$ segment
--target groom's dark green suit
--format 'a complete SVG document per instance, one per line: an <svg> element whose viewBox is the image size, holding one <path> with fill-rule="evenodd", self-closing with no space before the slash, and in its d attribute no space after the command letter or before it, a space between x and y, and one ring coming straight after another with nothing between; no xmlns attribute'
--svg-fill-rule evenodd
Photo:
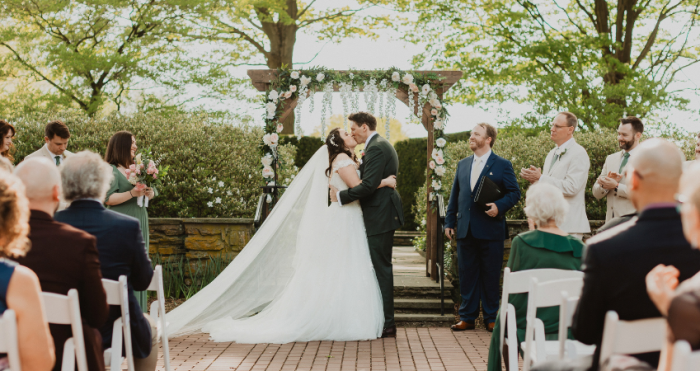
<svg viewBox="0 0 700 371"><path fill-rule="evenodd" d="M384 328L395 327L394 314L392 258L393 239L395 230L402 226L404 221L400 196L395 189L387 187L378 189L382 179L398 173L398 156L392 145L378 134L374 134L366 145L360 166L362 183L355 187L340 192L340 200L342 204L347 204L356 200L360 200L371 257L382 296L385 321Z"/></svg>

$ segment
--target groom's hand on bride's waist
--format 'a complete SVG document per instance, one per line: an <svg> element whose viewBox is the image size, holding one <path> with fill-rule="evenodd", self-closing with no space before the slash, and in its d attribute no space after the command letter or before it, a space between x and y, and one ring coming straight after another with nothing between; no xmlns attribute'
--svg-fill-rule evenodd
<svg viewBox="0 0 700 371"><path fill-rule="evenodd" d="M338 191L334 186L329 184L330 192L329 190L330 196L330 198L332 202L338 202L337 196L338 192Z"/></svg>

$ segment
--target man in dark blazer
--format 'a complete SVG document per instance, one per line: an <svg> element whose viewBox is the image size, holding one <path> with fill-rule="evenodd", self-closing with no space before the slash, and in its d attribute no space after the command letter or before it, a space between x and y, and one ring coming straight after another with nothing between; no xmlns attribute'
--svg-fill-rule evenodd
<svg viewBox="0 0 700 371"><path fill-rule="evenodd" d="M392 256L394 231L403 225L404 219L401 200L398 193L394 188L386 187L378 189L382 179L397 174L399 162L397 153L389 142L376 133L376 120L370 113L360 112L349 115L352 135L358 143L366 143L360 166L362 183L355 187L339 192L331 186L331 200L336 203L339 199L341 205L360 200L371 258L377 278L382 296L385 321L382 337L396 337L396 329L394 315Z"/></svg>
<svg viewBox="0 0 700 371"><path fill-rule="evenodd" d="M24 160L14 172L25 184L27 197L30 202L31 216L29 220L31 248L25 257L16 259L18 263L32 269L38 276L42 291L66 295L71 288L78 291L88 367L91 371L105 369L102 342L99 330L107 319L108 307L101 280L100 263L95 237L85 232L54 220L52 216L60 201L60 176L56 165L44 157ZM63 350L66 340L73 336L70 325L49 324L56 350L56 361L53 370L57 371L61 369Z"/></svg>
<svg viewBox="0 0 700 371"><path fill-rule="evenodd" d="M157 335L152 321L143 312L135 298L134 290L143 291L149 286L153 276L153 270L146 251L138 219L105 209L100 200L104 199L112 178L112 168L95 153L84 151L67 158L61 168L64 198L71 203L69 208L56 214L56 219L96 236L103 278L117 280L120 275L126 275L128 282L128 293L133 351L135 360L134 364L136 371L155 370L157 358L157 348L153 348ZM110 306L107 323L101 328L104 349L111 348L113 323L121 314L119 306Z"/></svg>
<svg viewBox="0 0 700 371"><path fill-rule="evenodd" d="M475 154L462 160L458 164L448 206L445 224L445 231L448 238L457 237L460 292L462 300L459 311L460 321L451 328L456 331L470 330L475 328L475 320L479 314L479 302L483 308L483 317L488 331L493 331L499 304L499 288L501 268L503 264L504 242L507 236L505 213L519 201L521 194L511 162L497 155L491 151L497 136L497 130L489 124L481 123L473 128L470 139L470 148ZM499 186L504 193L503 197L493 203L487 204L488 210L474 203L475 193L482 177L487 177Z"/></svg>
<svg viewBox="0 0 700 371"><path fill-rule="evenodd" d="M681 220L675 206L674 196L677 192L682 171L682 155L675 145L662 139L650 139L640 144L634 156L630 158L626 171L627 183L635 208L640 211L638 217L599 234L589 240L584 262L584 286L574 318L572 329L574 337L583 343L597 345L591 369L598 370L599 359L605 316L608 311L616 311L621 320L634 320L661 316L646 292L645 276L658 264L674 265L680 271L679 282L689 278L700 270L700 251L693 249L684 237ZM658 365L659 352L636 355L640 359L646 361L654 368Z"/></svg>

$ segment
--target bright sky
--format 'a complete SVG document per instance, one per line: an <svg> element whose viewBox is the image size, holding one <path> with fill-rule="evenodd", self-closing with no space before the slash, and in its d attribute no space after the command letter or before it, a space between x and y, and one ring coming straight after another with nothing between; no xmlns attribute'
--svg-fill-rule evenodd
<svg viewBox="0 0 700 371"><path fill-rule="evenodd" d="M349 39L337 44L318 42L315 37L301 33L297 35L294 60L296 68L317 66L323 66L333 69L384 69L394 66L404 69L411 69L411 57L425 51L423 47L398 40L394 31L382 31L381 37L375 41L359 38ZM451 115L446 128L447 133L469 130L479 122L497 123L522 114L529 110L529 106L512 103L505 103L484 109L460 104L446 107ZM691 92L684 92L684 96L691 100L691 107L696 112L682 112L676 111L660 112L659 115L689 131L700 131L700 97ZM302 127L306 135L310 134L320 123L321 93L316 93L316 108L314 113L308 113L308 100L302 112ZM700 63L684 71L680 77L690 82L675 84L672 89L692 88L700 86ZM404 124L404 131L411 137L426 137L426 130L419 124ZM408 108L397 100L396 109L397 118L405 123L408 116ZM340 95L336 93L333 100L333 114L343 114ZM260 121L263 112L262 108L255 107L252 111L245 109ZM342 0L327 0L322 3L327 6L335 6L349 2ZM263 68L256 66L254 67L240 67L236 69L236 75L245 76L246 69ZM361 98L361 108L365 107Z"/></svg>

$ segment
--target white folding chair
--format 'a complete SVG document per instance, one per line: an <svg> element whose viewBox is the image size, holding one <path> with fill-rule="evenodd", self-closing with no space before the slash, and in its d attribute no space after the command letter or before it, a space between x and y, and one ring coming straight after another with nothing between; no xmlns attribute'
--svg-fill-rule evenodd
<svg viewBox="0 0 700 371"><path fill-rule="evenodd" d="M76 359L78 371L88 371L87 365L86 352L77 290L71 288L66 296L53 293L42 293L42 298L48 323L53 324L70 325L72 330L72 337L65 341L61 367L62 371L75 371Z"/></svg>
<svg viewBox="0 0 700 371"><path fill-rule="evenodd" d="M517 327L516 312L514 307L508 303L509 295L513 294L528 293L530 289L530 280L535 277L541 282L571 278L583 279L583 273L578 271L555 269L536 269L511 272L510 268L506 267L504 273L503 287L499 319L500 331L500 351L503 355L503 345L508 344L508 361L510 370L518 370L518 350ZM506 337L505 330L507 326L508 333Z"/></svg>
<svg viewBox="0 0 700 371"><path fill-rule="evenodd" d="M700 370L700 351L693 352L689 343L684 340L679 340L674 344L673 357L671 371L695 371Z"/></svg>
<svg viewBox="0 0 700 371"><path fill-rule="evenodd" d="M110 365L111 371L120 371L122 362L122 339L124 340L124 344L127 361L127 367L129 371L134 371L134 363L130 322L127 279L125 275L120 275L118 281L102 279L102 283L107 297L107 303L110 305L116 305L120 306L121 312L121 316L114 321L112 337L111 348L104 351L105 363Z"/></svg>
<svg viewBox="0 0 700 371"><path fill-rule="evenodd" d="M600 355L600 368L613 354L624 354L626 355L660 351L664 344L666 337L666 320L663 318L652 318L629 321L619 320L618 314L614 311L609 311L606 315L604 326ZM659 365L651 365L655 367Z"/></svg>
<svg viewBox="0 0 700 371"><path fill-rule="evenodd" d="M18 344L18 335L15 311L7 309L0 316L0 353L4 353L7 355L11 371L20 371L21 367Z"/></svg>
<svg viewBox="0 0 700 371"><path fill-rule="evenodd" d="M572 359L579 357L593 354L595 350L595 345L586 345L575 340L568 339L568 328L572 326L574 313L578 304L579 299L578 294L574 297L569 297L569 294L566 290L561 293L562 299L560 306L559 329L558 339L559 339L559 360Z"/></svg>
<svg viewBox="0 0 700 371"><path fill-rule="evenodd" d="M545 330L543 321L536 317L537 308L551 307L561 305L561 295L562 291L571 292L579 295L583 286L583 278L581 277L550 281L540 283L537 278L533 277L530 283L530 291L528 295L528 303L526 319L527 324L526 328L525 341L521 346L524 354L524 359L523 370L528 371L532 364L538 363L559 358L559 340L555 340L549 341L545 340ZM580 348L574 350L574 354L592 354L595 348L579 343L570 343L576 348Z"/></svg>
<svg viewBox="0 0 700 371"><path fill-rule="evenodd" d="M147 291L156 291L157 295L157 300L151 303L150 310L150 315L157 325L158 336L161 340L163 351L163 356L165 371L170 371L168 338L167 333L167 323L165 319L165 300L163 284L162 265L157 265L154 270L154 275Z"/></svg>

